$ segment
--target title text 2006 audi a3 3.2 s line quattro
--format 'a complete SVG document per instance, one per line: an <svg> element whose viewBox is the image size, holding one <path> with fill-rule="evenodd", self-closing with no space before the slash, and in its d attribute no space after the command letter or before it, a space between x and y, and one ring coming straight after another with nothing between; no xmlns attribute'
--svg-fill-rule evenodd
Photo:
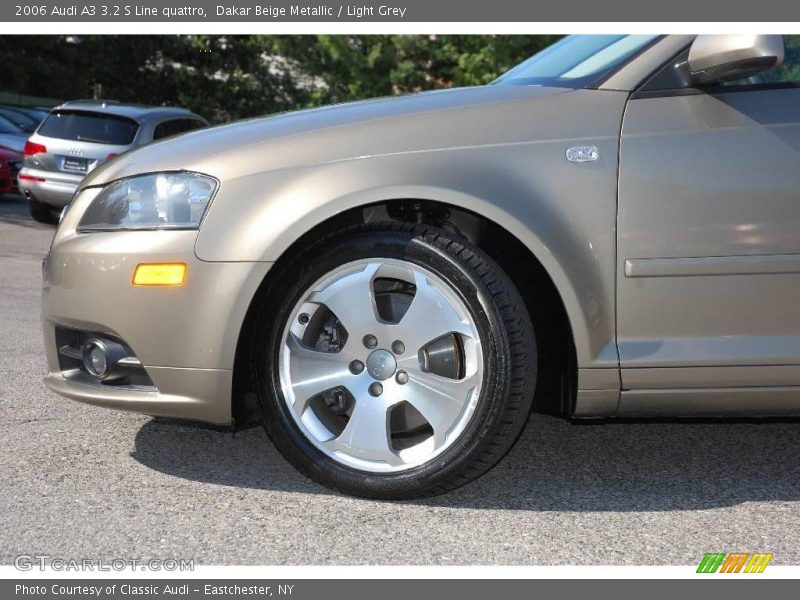
<svg viewBox="0 0 800 600"><path fill-rule="evenodd" d="M259 415L278 448L301 472L339 491L376 498L409 498L445 492L482 474L508 452L533 409L571 416L800 415L800 86L800 40L794 36L759 35L685 36L567 36L488 85L333 106L194 132L119 156L87 176L61 223L44 266L44 328L51 389L75 400L144 413L240 425Z"/></svg>

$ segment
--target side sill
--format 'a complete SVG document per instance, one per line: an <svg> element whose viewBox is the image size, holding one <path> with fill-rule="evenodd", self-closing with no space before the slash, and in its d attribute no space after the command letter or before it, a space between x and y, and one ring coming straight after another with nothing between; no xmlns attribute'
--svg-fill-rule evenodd
<svg viewBox="0 0 800 600"><path fill-rule="evenodd" d="M657 389L623 390L621 394L617 416L627 417L773 417L800 416L800 386L777 386L771 387L699 388L677 389Z"/></svg>
<svg viewBox="0 0 800 600"><path fill-rule="evenodd" d="M579 390L577 393L574 412L571 416L575 418L600 418L616 416L620 399L620 393L619 389L607 389L605 390Z"/></svg>

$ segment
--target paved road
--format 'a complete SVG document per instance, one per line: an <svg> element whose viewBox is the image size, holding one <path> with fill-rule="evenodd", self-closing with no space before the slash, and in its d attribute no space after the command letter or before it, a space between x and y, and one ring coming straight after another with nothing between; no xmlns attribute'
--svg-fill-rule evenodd
<svg viewBox="0 0 800 600"><path fill-rule="evenodd" d="M510 455L488 475L461 490L429 501L396 503L355 500L328 491L301 477L279 456L262 430L254 429L235 435L216 429L84 406L53 395L40 384L44 366L39 327L40 262L54 230L30 222L22 198L0 198L0 564L9 564L19 553L41 553L68 558L194 558L198 564L697 564L705 551L772 551L775 563L800 565L800 423L657 423L576 425L550 418L535 417Z"/></svg>

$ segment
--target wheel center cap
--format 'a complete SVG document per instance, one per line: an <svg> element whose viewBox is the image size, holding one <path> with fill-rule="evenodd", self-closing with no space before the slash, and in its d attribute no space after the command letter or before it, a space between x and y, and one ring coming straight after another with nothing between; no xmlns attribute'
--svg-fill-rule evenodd
<svg viewBox="0 0 800 600"><path fill-rule="evenodd" d="M397 364L393 354L389 351L384 349L379 349L372 352L367 359L366 365L368 373L376 380L385 380L393 376L397 368Z"/></svg>

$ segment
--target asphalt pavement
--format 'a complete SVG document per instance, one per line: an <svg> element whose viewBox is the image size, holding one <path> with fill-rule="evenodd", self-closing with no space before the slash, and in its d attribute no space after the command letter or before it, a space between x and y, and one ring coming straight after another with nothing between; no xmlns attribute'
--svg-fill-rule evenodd
<svg viewBox="0 0 800 600"><path fill-rule="evenodd" d="M577 424L535 415L511 453L491 473L455 492L426 501L379 502L348 498L311 483L285 462L259 427L233 435L225 430L82 405L54 395L43 387L44 359L40 328L40 264L55 229L31 222L22 197L0 197L0 564L11 564L18 554L42 554L69 559L152 558L193 558L197 564L538 564L698 564L705 552L773 551L773 564L800 564L800 422L644 423Z"/></svg>

